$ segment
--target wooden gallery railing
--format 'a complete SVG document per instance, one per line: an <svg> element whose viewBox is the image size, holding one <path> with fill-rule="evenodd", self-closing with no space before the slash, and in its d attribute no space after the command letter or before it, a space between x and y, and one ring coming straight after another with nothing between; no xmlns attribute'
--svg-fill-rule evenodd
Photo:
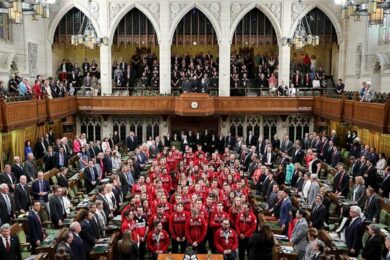
<svg viewBox="0 0 390 260"><path fill-rule="evenodd" d="M5 132L49 121L66 118L77 113L88 114L95 114L160 115L202 116L217 115L225 116L230 115L259 114L277 114L281 115L298 114L313 114L329 120L343 121L364 128L384 133L390 133L390 101L383 103L364 103L343 98L311 97L307 96L291 97L216 97L205 94L183 94L179 96L108 96L86 97L69 97L54 99L32 100L27 101L11 102L0 101L0 130Z"/></svg>

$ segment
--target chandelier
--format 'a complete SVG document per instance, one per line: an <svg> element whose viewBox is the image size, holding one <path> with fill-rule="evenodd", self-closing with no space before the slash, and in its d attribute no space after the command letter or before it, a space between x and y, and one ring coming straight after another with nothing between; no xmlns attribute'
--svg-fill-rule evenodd
<svg viewBox="0 0 390 260"><path fill-rule="evenodd" d="M32 14L32 19L37 21L39 17L44 18L49 18L49 4L53 4L56 0L8 0L0 2L0 9L3 9L7 10L8 15L11 22L17 24L21 24L23 21L23 14Z"/></svg>
<svg viewBox="0 0 390 260"><path fill-rule="evenodd" d="M104 37L105 38L101 38L97 37L97 34L90 20L84 15L83 18L80 28L79 33L71 36L71 44L75 46L82 45L90 49L94 49L96 46L100 46L101 44L108 45L108 38ZM86 19L86 25L83 34L82 33L83 28L85 21ZM91 0L89 0L89 7L90 9Z"/></svg>
<svg viewBox="0 0 390 260"><path fill-rule="evenodd" d="M305 15L299 22L294 34L293 38L285 38L287 37L282 38L282 45L285 46L287 45L292 46L292 45L297 49L302 49L304 46L309 45L315 46L319 45L319 40L320 40L318 35L313 35L311 31L309 23L307 19L307 15ZM302 0L299 0L299 10L303 10ZM306 30L307 27L307 32Z"/></svg>
<svg viewBox="0 0 390 260"><path fill-rule="evenodd" d="M383 24L384 16L390 14L390 0L335 0L335 3L342 6L342 19L348 19L353 16L355 20L360 20L360 17L365 16L369 17L369 25Z"/></svg>

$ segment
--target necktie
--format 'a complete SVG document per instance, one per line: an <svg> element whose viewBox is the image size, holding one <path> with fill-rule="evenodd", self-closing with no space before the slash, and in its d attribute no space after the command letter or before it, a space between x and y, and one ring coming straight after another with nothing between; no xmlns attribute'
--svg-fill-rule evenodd
<svg viewBox="0 0 390 260"><path fill-rule="evenodd" d="M6 249L8 253L10 251L10 247L9 238L6 238Z"/></svg>
<svg viewBox="0 0 390 260"><path fill-rule="evenodd" d="M42 192L43 190L43 185L42 181L39 181L39 191Z"/></svg>
<svg viewBox="0 0 390 260"><path fill-rule="evenodd" d="M11 206L10 201L8 195L4 195L7 207L7 212L9 216L11 212Z"/></svg>

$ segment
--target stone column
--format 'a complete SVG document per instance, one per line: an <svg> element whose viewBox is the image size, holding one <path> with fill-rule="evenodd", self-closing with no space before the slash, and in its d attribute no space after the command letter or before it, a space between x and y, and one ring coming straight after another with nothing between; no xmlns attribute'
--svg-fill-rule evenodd
<svg viewBox="0 0 390 260"><path fill-rule="evenodd" d="M279 83L280 85L283 80L285 83L285 84L289 85L290 72L290 68L291 50L290 46L286 45L286 46L279 45Z"/></svg>
<svg viewBox="0 0 390 260"><path fill-rule="evenodd" d="M111 48L111 44L107 45L101 45L100 48L100 69L101 95L103 96L106 94L110 95L112 92L112 82L111 75L112 65Z"/></svg>
<svg viewBox="0 0 390 260"><path fill-rule="evenodd" d="M227 42L221 42L219 45L219 96L230 96L230 58L231 52L230 50L231 46L230 42L226 41Z"/></svg>
<svg viewBox="0 0 390 260"><path fill-rule="evenodd" d="M159 50L160 56L159 54L160 64L160 94L170 94L171 92L171 42L169 41L161 41L159 44Z"/></svg>

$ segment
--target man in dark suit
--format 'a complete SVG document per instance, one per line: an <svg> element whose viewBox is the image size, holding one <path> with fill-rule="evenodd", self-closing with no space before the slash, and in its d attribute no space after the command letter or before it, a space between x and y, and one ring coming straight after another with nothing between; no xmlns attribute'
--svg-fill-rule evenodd
<svg viewBox="0 0 390 260"><path fill-rule="evenodd" d="M66 174L68 170L66 167L62 167L61 166L60 171L57 176L57 185L59 185L59 186L64 188L68 188L69 184L67 179Z"/></svg>
<svg viewBox="0 0 390 260"><path fill-rule="evenodd" d="M230 131L227 136L225 138L225 147L229 147L230 150L233 150L235 145L235 139L233 135L231 135Z"/></svg>
<svg viewBox="0 0 390 260"><path fill-rule="evenodd" d="M350 255L355 257L358 256L362 247L362 240L363 230L362 219L360 218L361 212L361 211L360 207L356 206L352 206L350 209L349 214L351 219L349 224L346 228L345 234L345 238L349 254Z"/></svg>
<svg viewBox="0 0 390 260"><path fill-rule="evenodd" d="M377 180L377 171L375 167L374 166L374 162L371 160L367 160L367 170L363 175L364 180L367 187L371 187L376 191L378 191L378 188L376 180Z"/></svg>
<svg viewBox="0 0 390 260"><path fill-rule="evenodd" d="M94 231L93 233L91 222L93 218L93 216L92 212L89 212L86 210L82 213L88 216L82 220L80 224L81 226L80 236L82 239L83 245L88 255L90 251L91 251L95 244L95 239L93 236Z"/></svg>
<svg viewBox="0 0 390 260"><path fill-rule="evenodd" d="M131 131L129 135L126 139L126 143L127 145L128 151L134 151L135 147L136 149L137 143L137 138L134 133L134 132Z"/></svg>
<svg viewBox="0 0 390 260"><path fill-rule="evenodd" d="M56 250L56 255L62 256L66 256L65 260L66 259L73 259L75 258L71 248L71 244L74 238L73 235L73 233L69 231L66 231L63 236L62 239L62 241L57 245Z"/></svg>
<svg viewBox="0 0 390 260"><path fill-rule="evenodd" d="M103 210L105 214L108 218L110 218L114 215L111 212L108 202L108 201L105 195L107 191L107 190L104 185L100 185L98 193L99 192L96 196L96 200L98 200L102 201L103 205Z"/></svg>
<svg viewBox="0 0 390 260"><path fill-rule="evenodd" d="M360 162L361 161L357 159L353 156L352 155L349 159L349 161L351 166L350 170L351 168L351 174L353 178L354 181L355 179L359 174Z"/></svg>
<svg viewBox="0 0 390 260"><path fill-rule="evenodd" d="M339 170L338 171L334 178L333 187L333 192L337 193L336 194L336 195L340 195L346 197L348 196L349 190L349 176L346 172L344 168L344 164L340 163L335 167Z"/></svg>
<svg viewBox="0 0 390 260"><path fill-rule="evenodd" d="M361 255L363 259L371 260L372 259L382 259L383 253L383 244L381 232L379 225L371 224L368 228L368 232L370 236L370 237L366 242Z"/></svg>
<svg viewBox="0 0 390 260"><path fill-rule="evenodd" d="M29 193L29 189L26 183L27 183L27 177L23 175L20 178L20 183L16 185L16 187L14 193L15 205L15 209L21 213L23 213L27 212L31 203L31 201Z"/></svg>
<svg viewBox="0 0 390 260"><path fill-rule="evenodd" d="M74 260L86 260L88 259L84 244L80 236L81 228L81 226L79 222L72 222L69 227L70 230L73 234L73 240L70 245L74 256L75 257Z"/></svg>
<svg viewBox="0 0 390 260"><path fill-rule="evenodd" d="M55 154L55 165L59 170L62 167L67 167L68 165L68 154L64 151L64 147L60 147L59 150L59 152Z"/></svg>
<svg viewBox="0 0 390 260"><path fill-rule="evenodd" d="M48 181L44 179L44 173L41 171L40 170L37 174L38 178L32 184L32 192L34 200L42 201L45 205L45 207L47 207L48 199L48 195L50 191L50 185Z"/></svg>
<svg viewBox="0 0 390 260"><path fill-rule="evenodd" d="M256 144L256 138L253 134L252 131L249 131L248 135L246 139L246 142L247 146L255 146Z"/></svg>
<svg viewBox="0 0 390 260"><path fill-rule="evenodd" d="M322 204L323 199L322 195L318 194L315 199L315 205L312 210L310 216L310 226L315 228L319 230L319 229L323 229L326 215L327 211L326 207Z"/></svg>
<svg viewBox="0 0 390 260"><path fill-rule="evenodd" d="M360 159L360 166L358 170L358 175L356 176L363 176L367 171L368 166L367 165L367 160L363 155Z"/></svg>
<svg viewBox="0 0 390 260"><path fill-rule="evenodd" d="M99 178L97 169L96 168L92 160L91 159L88 163L88 167L85 167L84 170L83 174L85 181L85 188L86 188L88 193L92 191L96 186L99 181L98 178Z"/></svg>
<svg viewBox="0 0 390 260"><path fill-rule="evenodd" d="M367 220L375 222L379 222L381 207L379 200L376 194L375 193L374 189L370 188L367 188L366 193L367 198L366 201L364 212L364 214Z"/></svg>
<svg viewBox="0 0 390 260"><path fill-rule="evenodd" d="M338 150L337 146L333 146L333 151L331 155L330 162L330 163L332 167L336 167L336 166L341 160L341 156L339 151Z"/></svg>
<svg viewBox="0 0 390 260"><path fill-rule="evenodd" d="M54 152L52 147L51 146L47 148L47 153L44 154L43 160L45 164L45 170L46 172L52 170L55 166L56 168L56 153Z"/></svg>
<svg viewBox="0 0 390 260"><path fill-rule="evenodd" d="M16 183L17 183L16 179L14 175L11 171L11 166L8 164L7 163L4 167L4 171L0 176L0 183L6 183L8 186L11 193L14 191Z"/></svg>
<svg viewBox="0 0 390 260"><path fill-rule="evenodd" d="M32 207L32 208L28 215L27 219L29 230L28 228L29 233L29 237L32 250L32 253L35 254L36 252L36 247L40 246L44 238L43 234L43 230L41 220L39 214L39 213L41 209L41 205L39 201L34 201Z"/></svg>
<svg viewBox="0 0 390 260"><path fill-rule="evenodd" d="M11 226L8 224L3 224L0 229L1 229L0 253L2 260L22 260L22 257L20 244L19 240L17 236L11 236Z"/></svg>
<svg viewBox="0 0 390 260"><path fill-rule="evenodd" d="M289 140L289 136L287 134L284 139L281 145L281 151L284 152L286 152L291 158L291 156L293 152L293 143Z"/></svg>
<svg viewBox="0 0 390 260"><path fill-rule="evenodd" d="M257 141L256 146L257 153L261 156L263 156L266 152L266 148L267 148L264 140L263 137L260 136Z"/></svg>
<svg viewBox="0 0 390 260"><path fill-rule="evenodd" d="M21 175L25 175L24 168L20 161L20 157L19 156L15 156L14 159L14 163L11 168L12 173L13 172L16 179L19 180ZM28 179L27 179L28 181L30 180Z"/></svg>
<svg viewBox="0 0 390 260"><path fill-rule="evenodd" d="M13 197L9 193L9 189L7 184L3 183L4 184L0 184L0 219L1 223L10 223L11 221L15 216L15 209Z"/></svg>
<svg viewBox="0 0 390 260"><path fill-rule="evenodd" d="M262 163L268 167L269 167L273 168L273 164L274 164L276 158L276 154L272 152L272 147L268 146L267 148L267 152L263 155L262 162Z"/></svg>
<svg viewBox="0 0 390 260"><path fill-rule="evenodd" d="M292 203L288 195L288 190L284 189L286 190L282 190L282 203L280 207L279 219L278 221L281 226L282 226L282 230L283 234L287 234L288 230L288 224L290 220L289 212L290 212L292 205Z"/></svg>
<svg viewBox="0 0 390 260"><path fill-rule="evenodd" d="M380 192L381 192L383 197L385 198L389 198L390 186L390 166L388 166L385 170L384 176L385 175L380 187Z"/></svg>
<svg viewBox="0 0 390 260"><path fill-rule="evenodd" d="M61 228L63 225L64 218L66 214L62 198L62 187L56 185L53 189L54 195L50 197L49 203L50 209L50 217L53 224L55 228Z"/></svg>
<svg viewBox="0 0 390 260"><path fill-rule="evenodd" d="M302 166L302 164L304 157L305 154L304 151L301 146L299 142L297 141L295 145L295 151L294 149L292 159L292 163L300 163Z"/></svg>
<svg viewBox="0 0 390 260"><path fill-rule="evenodd" d="M43 138L45 137L41 137L39 141L36 143L34 151L38 159L42 158L47 151L47 149L49 145L45 139Z"/></svg>

